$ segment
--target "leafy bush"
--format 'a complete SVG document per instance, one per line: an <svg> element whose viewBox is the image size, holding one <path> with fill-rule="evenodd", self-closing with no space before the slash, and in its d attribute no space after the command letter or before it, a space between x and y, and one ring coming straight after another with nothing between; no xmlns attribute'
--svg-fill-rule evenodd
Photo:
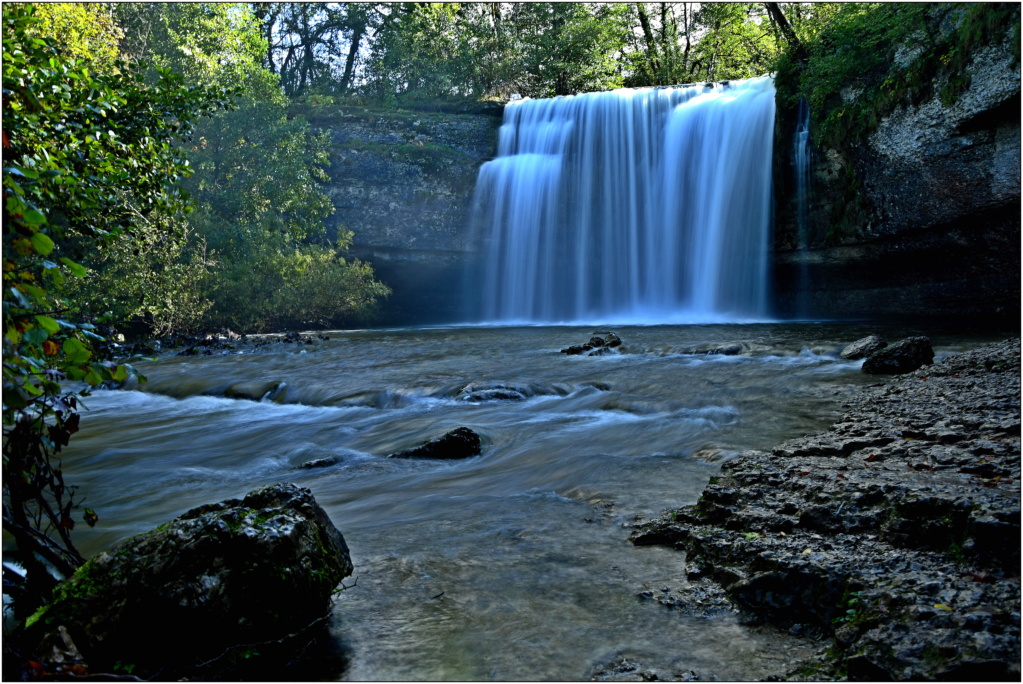
<svg viewBox="0 0 1023 684"><path fill-rule="evenodd" d="M169 71L159 71L148 85L132 72L92 74L86 66L65 56L52 41L39 37L32 6L14 4L3 12L3 285L3 529L12 536L16 549L4 553L28 571L16 580L5 571L5 592L10 581L18 615L23 618L47 597L54 581L46 566L67 575L83 561L71 539L75 488L65 485L57 455L78 427L78 397L88 391L64 387L61 381L81 381L89 388L105 381L123 382L133 370L128 366L98 360L89 345L98 338L91 325L73 323L65 286L69 277L82 278L87 270L73 259L75 245L131 243L137 223L180 207L186 198L175 183L190 171L172 141L189 135L194 118L224 105L223 94L204 88L188 88ZM97 515L86 509L84 522L94 525Z"/></svg>

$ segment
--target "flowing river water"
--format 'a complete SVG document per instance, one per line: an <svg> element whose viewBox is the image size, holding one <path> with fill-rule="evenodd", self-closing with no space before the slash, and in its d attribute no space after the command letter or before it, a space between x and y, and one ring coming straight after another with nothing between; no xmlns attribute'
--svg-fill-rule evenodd
<svg viewBox="0 0 1023 684"><path fill-rule="evenodd" d="M75 532L86 556L179 515L194 506L239 496L262 485L289 480L309 488L343 534L350 548L358 584L337 597L331 629L333 648L317 655L316 677L356 680L587 680L598 668L628 658L667 675L693 669L702 679L748 680L766 677L812 646L801 639L739 624L735 617L691 618L638 596L685 584L684 555L669 549L631 546L629 524L695 500L726 458L745 448L768 449L785 439L823 428L841 414L844 397L874 379L837 355L843 345L877 329L877 325L787 324L616 327L624 343L619 353L597 357L567 356L558 349L587 341L594 327L442 328L335 332L313 344L279 344L222 356L165 357L138 365L149 378L142 391L97 391L87 400L81 429L63 455L66 477L101 517L96 529ZM484 439L483 455L456 463L386 458L458 426L471 427ZM928 329L939 357L997 336L941 336ZM693 353L726 344L741 344L742 354L728 356ZM472 389L502 387L517 400L463 392ZM338 462L325 468L299 469L304 462L331 456ZM889 340L921 330L882 330Z"/></svg>

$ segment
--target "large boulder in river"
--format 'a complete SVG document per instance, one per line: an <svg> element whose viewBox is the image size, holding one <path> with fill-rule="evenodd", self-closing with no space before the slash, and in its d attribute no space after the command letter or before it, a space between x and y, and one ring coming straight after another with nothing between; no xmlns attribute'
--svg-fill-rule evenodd
<svg viewBox="0 0 1023 684"><path fill-rule="evenodd" d="M134 537L90 560L55 590L54 600L30 619L29 629L43 637L65 628L92 672L113 672L117 663L133 665L135 674L160 678L187 672L220 659L242 645L257 652L260 644L274 642L306 628L328 614L332 596L342 579L352 573L353 567L345 540L308 490L289 483L264 487L241 498L201 506L149 532Z"/></svg>
<svg viewBox="0 0 1023 684"><path fill-rule="evenodd" d="M879 351L887 346L887 342L874 333L868 336L855 341L843 348L839 354L840 358L848 360L857 360L865 358Z"/></svg>
<svg viewBox="0 0 1023 684"><path fill-rule="evenodd" d="M932 364L934 353L929 338L922 336L917 336L903 339L871 355L865 360L861 369L864 373L875 374L902 374L912 372L924 365Z"/></svg>
<svg viewBox="0 0 1023 684"><path fill-rule="evenodd" d="M438 439L429 441L417 447L389 455L390 458L459 459L480 455L482 446L479 435L467 427L460 427L447 433Z"/></svg>

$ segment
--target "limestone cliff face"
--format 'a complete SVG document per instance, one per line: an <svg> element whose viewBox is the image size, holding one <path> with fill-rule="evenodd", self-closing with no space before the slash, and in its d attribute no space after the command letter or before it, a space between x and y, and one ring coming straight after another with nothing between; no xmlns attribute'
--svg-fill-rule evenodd
<svg viewBox="0 0 1023 684"><path fill-rule="evenodd" d="M950 76L938 76L928 96L915 105L904 104L885 116L870 135L839 147L814 150L813 183L807 214L809 247L796 249L789 152L793 125L779 124L776 169L775 313L780 316L837 317L887 317L968 315L1018 317L1020 301L1020 65L1009 37L974 52L965 75L970 83L952 103L941 93ZM332 142L329 191L336 208L329 227L354 231L354 255L372 263L379 278L395 291L383 307L381 325L463 321L463 274L476 253L468 217L479 166L496 154L500 115L458 115L319 106L303 113L316 128L329 132ZM850 90L842 98L853 99L862 95Z"/></svg>
<svg viewBox="0 0 1023 684"><path fill-rule="evenodd" d="M1020 65L1008 37L1003 43L982 48L973 55L968 68L969 86L950 105L942 102L941 91L948 77L939 77L933 85L933 96L917 105L902 105L891 112L863 142L852 142L843 149L819 149L815 152L812 196L808 213L808 231L818 242L801 251L783 236L794 235L794 210L780 211L776 260L778 313L817 316L991 315L1019 317L1020 290Z"/></svg>
<svg viewBox="0 0 1023 684"><path fill-rule="evenodd" d="M328 190L336 211L328 220L329 230L347 229L354 232L353 255L373 264L377 277L392 288L393 294L383 305L379 324L394 324L459 321L463 267L470 255L469 213L478 167L495 155L500 116L374 110L360 107L319 107L303 113L314 127L329 133L332 143Z"/></svg>

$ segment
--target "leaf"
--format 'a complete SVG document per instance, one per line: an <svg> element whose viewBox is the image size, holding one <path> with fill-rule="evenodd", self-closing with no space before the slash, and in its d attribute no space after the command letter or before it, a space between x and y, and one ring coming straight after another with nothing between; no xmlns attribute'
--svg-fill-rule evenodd
<svg viewBox="0 0 1023 684"><path fill-rule="evenodd" d="M54 334L58 332L60 328L60 324L54 319L48 316L42 315L36 315L34 317L37 323L50 334Z"/></svg>
<svg viewBox="0 0 1023 684"><path fill-rule="evenodd" d="M42 327L34 326L23 335L23 338L26 343L30 345L40 345L47 341L48 335L47 331Z"/></svg>
<svg viewBox="0 0 1023 684"><path fill-rule="evenodd" d="M46 340L43 344L43 349L44 353L48 356L55 356L60 350L60 346L55 341L51 340Z"/></svg>
<svg viewBox="0 0 1023 684"><path fill-rule="evenodd" d="M71 270L72 274L81 279L87 275L87 269L83 266L66 257L62 257L58 260L61 262Z"/></svg>
<svg viewBox="0 0 1023 684"><path fill-rule="evenodd" d="M51 253L54 247L54 242L49 236L40 232L32 235L31 240L32 245L35 249L35 251L44 256L45 256Z"/></svg>
<svg viewBox="0 0 1023 684"><path fill-rule="evenodd" d="M939 604L934 604L934 608L945 611L952 611L953 609L949 606L943 604L937 603Z"/></svg>
<svg viewBox="0 0 1023 684"><path fill-rule="evenodd" d="M87 362L92 355L86 346L82 342L72 337L65 340L63 344L63 349L69 364L75 365Z"/></svg>
<svg viewBox="0 0 1023 684"><path fill-rule="evenodd" d="M25 222L34 225L41 225L46 223L46 216L36 209L28 209L23 213L22 217Z"/></svg>

